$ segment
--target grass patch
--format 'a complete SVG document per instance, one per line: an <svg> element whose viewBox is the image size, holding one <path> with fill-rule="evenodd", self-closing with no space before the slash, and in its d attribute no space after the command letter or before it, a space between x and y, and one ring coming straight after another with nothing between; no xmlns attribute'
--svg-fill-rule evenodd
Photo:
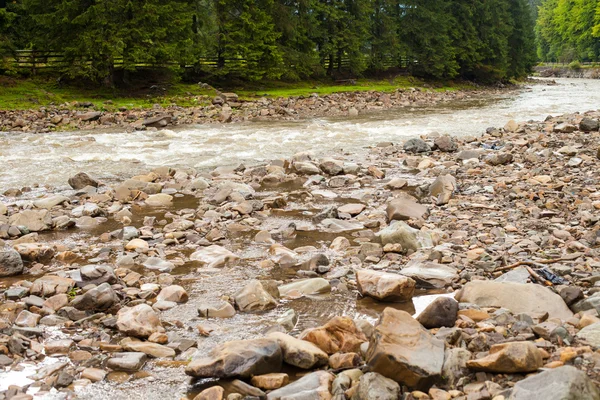
<svg viewBox="0 0 600 400"><path fill-rule="evenodd" d="M43 106L56 106L69 103L69 108L76 108L75 103L92 103L96 109L109 111L113 111L123 107L128 109L137 108L151 108L156 104L163 106L177 105L183 107L188 107L209 104L211 99L215 94L214 90L202 89L198 84L190 84L178 83L163 85L154 85L133 90L129 89L114 89L99 87L67 86L59 86L56 81L43 79L20 79L0 77L0 110L15 110L36 109Z"/></svg>
<svg viewBox="0 0 600 400"><path fill-rule="evenodd" d="M24 79L0 76L0 110L16 110L37 109L43 106L52 106L65 105L69 108L77 108L76 103L92 103L97 110L114 111L120 108L135 108L148 109L155 105L188 107L209 105L216 92L211 89L205 89L195 83L139 84L134 88L123 89L119 88L92 87L83 85L60 85L53 79L40 77ZM265 96L271 98L298 96L309 96L314 93L322 96L335 93L369 91L391 92L400 88L418 87L425 90L448 91L473 89L474 85L467 83L426 82L412 76L399 76L394 78L378 80L370 79L361 79L349 81L335 82L330 80L294 82L268 81L256 83L223 83L219 88L223 91L234 91L244 100L253 100Z"/></svg>

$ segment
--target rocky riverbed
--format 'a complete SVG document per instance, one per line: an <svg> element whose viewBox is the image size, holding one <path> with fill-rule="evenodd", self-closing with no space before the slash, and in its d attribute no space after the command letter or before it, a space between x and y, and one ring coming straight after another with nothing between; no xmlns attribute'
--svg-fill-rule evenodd
<svg viewBox="0 0 600 400"><path fill-rule="evenodd" d="M599 111L524 122L510 121L477 137L429 136L400 143L381 143L363 152L333 154L318 159L308 151L264 164L217 168L207 174L190 168L161 167L107 186L82 171L50 192L20 188L7 189L0 198L0 369L0 398L17 400L34 398L133 399L417 399L600 399L598 388L600 365L600 247Z"/></svg>
<svg viewBox="0 0 600 400"><path fill-rule="evenodd" d="M294 120L307 117L356 116L362 113L395 108L429 106L462 99L488 96L517 89L513 86L505 88L483 88L479 90L439 91L415 88L399 89L391 93L374 91L334 93L329 95L294 96L287 98L273 98L263 97L257 100L241 100L236 93L217 93L215 97L199 96L192 100L202 105L195 107L161 106L157 104L152 109L128 108L111 111L110 102L98 108L94 104L77 102L31 110L0 111L0 131L45 133L58 130L63 131L99 129L125 129L130 131L162 128L194 124L221 123L273 120Z"/></svg>

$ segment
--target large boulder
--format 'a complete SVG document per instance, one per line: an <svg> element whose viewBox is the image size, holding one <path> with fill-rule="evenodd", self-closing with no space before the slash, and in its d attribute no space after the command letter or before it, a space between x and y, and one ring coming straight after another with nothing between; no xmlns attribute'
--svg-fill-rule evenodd
<svg viewBox="0 0 600 400"><path fill-rule="evenodd" d="M133 307L123 307L117 314L117 327L120 332L132 336L146 338L157 332L163 332L164 330L158 315L148 304L140 304Z"/></svg>
<svg viewBox="0 0 600 400"><path fill-rule="evenodd" d="M197 261L205 265L210 268L222 267L229 263L237 261L240 258L233 253L223 247L216 245L212 245L205 248L203 248L191 254L190 259L193 261Z"/></svg>
<svg viewBox="0 0 600 400"><path fill-rule="evenodd" d="M279 344L282 350L284 363L304 369L310 369L327 365L329 358L327 354L311 342L295 338L282 332L273 332L267 336L276 340Z"/></svg>
<svg viewBox="0 0 600 400"><path fill-rule="evenodd" d="M417 251L422 248L430 248L434 246L434 240L431 233L415 229L411 227L403 221L395 221L387 227L379 232L378 235L383 245L390 244L400 244L403 250Z"/></svg>
<svg viewBox="0 0 600 400"><path fill-rule="evenodd" d="M386 308L383 312L372 336L366 358L369 371L376 372L401 384L412 388L427 389L440 379L444 360L445 343L434 337L419 323L406 312L390 308Z"/></svg>
<svg viewBox="0 0 600 400"><path fill-rule="evenodd" d="M549 369L539 374L531 376L516 383L508 400L600 400L600 392L594 383L585 373L572 366L564 366L554 369Z"/></svg>
<svg viewBox="0 0 600 400"><path fill-rule="evenodd" d="M0 250L0 277L5 277L17 275L22 274L24 269L23 263L20 255L17 251L13 250Z"/></svg>
<svg viewBox="0 0 600 400"><path fill-rule="evenodd" d="M328 400L332 399L331 392L331 386L335 376L329 372L323 371L318 371L307 375L296 381L282 388L272 391L267 394L267 400Z"/></svg>
<svg viewBox="0 0 600 400"><path fill-rule="evenodd" d="M281 348L276 340L269 338L261 338L263 339L245 340L240 340L227 342L213 349L208 356L193 360L186 368L185 373L191 376L199 378L231 378L235 377L248 378L252 376L276 372L280 372L283 358Z"/></svg>
<svg viewBox="0 0 600 400"><path fill-rule="evenodd" d="M482 358L468 361L466 366L472 370L496 373L526 373L535 371L543 366L543 360L540 352L533 342L512 342L496 344L491 347L488 355Z"/></svg>
<svg viewBox="0 0 600 400"><path fill-rule="evenodd" d="M429 212L427 207L408 198L404 197L400 197L389 202L386 208L386 213L389 221L396 220L425 219Z"/></svg>
<svg viewBox="0 0 600 400"><path fill-rule="evenodd" d="M359 353L361 344L367 341L367 339L363 332L359 329L351 318L347 317L338 316L327 322L324 326L315 328L308 329L300 335L300 339L308 341L314 344L326 353L329 354L340 352L346 353L351 352Z"/></svg>
<svg viewBox="0 0 600 400"><path fill-rule="evenodd" d="M32 232L36 232L43 231L51 229L52 225L52 217L48 210L43 209L41 210L26 210L16 214L11 215L9 219L9 224L16 226L22 226L26 228Z"/></svg>
<svg viewBox="0 0 600 400"><path fill-rule="evenodd" d="M92 178L86 173L81 172L68 179L68 183L73 189L78 190L85 188L86 186L99 187L99 182Z"/></svg>
<svg viewBox="0 0 600 400"><path fill-rule="evenodd" d="M574 316L562 298L547 288L536 284L525 284L509 282L481 281L473 281L468 283L456 294L455 299L459 302L476 304L482 307L497 307L509 309L515 314L523 313L542 314L547 312L550 318L558 318L562 320L566 320Z"/></svg>
<svg viewBox="0 0 600 400"><path fill-rule="evenodd" d="M397 302L403 302L410 301L413 296L416 282L412 279L398 274L367 270L357 270L356 275L357 283L359 292L364 296L368 296L382 301Z"/></svg>
<svg viewBox="0 0 600 400"><path fill-rule="evenodd" d="M246 312L261 311L272 309L278 306L277 300L268 292L260 281L256 280L251 280L246 286L235 294L234 298L236 305L240 311Z"/></svg>

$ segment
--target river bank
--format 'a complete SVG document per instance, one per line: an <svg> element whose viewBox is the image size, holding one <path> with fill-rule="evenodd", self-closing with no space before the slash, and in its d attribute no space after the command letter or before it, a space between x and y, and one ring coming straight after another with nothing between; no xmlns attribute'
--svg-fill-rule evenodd
<svg viewBox="0 0 600 400"><path fill-rule="evenodd" d="M516 90L516 86L509 89L489 88L474 90L440 91L418 88L399 88L390 92L372 91L361 91L334 93L321 96L315 93L307 96L296 96L273 98L264 96L256 100L242 99L235 93L219 93L211 97L205 95L199 96L195 101L201 105L188 107L155 105L148 109L122 107L118 110L110 111L99 109L91 103L77 103L58 106L48 106L33 110L0 110L0 131L43 133L53 131L69 131L99 129L121 129L130 132L143 130L200 124L223 123L233 123L253 121L286 120L297 120L302 118L344 116L356 117L360 114L399 108L431 106L442 103L505 93L509 90Z"/></svg>
<svg viewBox="0 0 600 400"><path fill-rule="evenodd" d="M585 67L573 69L566 66L563 67L539 66L534 68L534 70L540 77L547 78L566 78L589 79L600 79L600 68L596 67Z"/></svg>
<svg viewBox="0 0 600 400"><path fill-rule="evenodd" d="M456 398L513 399L568 397L598 398L600 319L596 310L600 261L597 211L600 207L598 132L599 111L550 117L543 121L509 122L468 138L435 134L394 143L382 142L361 151L333 152L317 157L306 152L255 165L220 166L204 172L188 166L154 168L107 184L83 174L71 177L68 185L42 191L5 190L0 211L1 263L5 289L1 310L0 360L12 375L0 371L0 382L18 382L18 370L37 373L8 392L46 393L52 398L156 399L161 398L241 398L246 395L276 399L301 393L326 398L367 400L376 391L386 398L438 399ZM421 297L437 293L445 297Z"/></svg>

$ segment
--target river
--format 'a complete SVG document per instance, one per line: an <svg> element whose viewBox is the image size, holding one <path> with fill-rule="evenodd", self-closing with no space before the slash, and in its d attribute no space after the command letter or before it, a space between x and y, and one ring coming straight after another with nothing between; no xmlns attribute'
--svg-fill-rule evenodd
<svg viewBox="0 0 600 400"><path fill-rule="evenodd" d="M142 172L157 166L184 166L202 169L245 162L249 164L289 156L296 152L309 150L321 155L339 149L352 152L383 141L399 142L407 138L434 132L475 136L484 132L488 126L502 127L508 120L539 120L551 115L595 109L600 106L600 80L582 79L556 79L557 85L538 84L529 86L520 91L420 108L388 110L355 117L317 118L288 122L277 121L235 124L190 126L176 130L144 131L125 133L117 131L61 132L42 134L18 133L0 133L0 193L8 188L40 184L56 186L65 185L69 176L82 170L105 181L109 181Z"/></svg>

